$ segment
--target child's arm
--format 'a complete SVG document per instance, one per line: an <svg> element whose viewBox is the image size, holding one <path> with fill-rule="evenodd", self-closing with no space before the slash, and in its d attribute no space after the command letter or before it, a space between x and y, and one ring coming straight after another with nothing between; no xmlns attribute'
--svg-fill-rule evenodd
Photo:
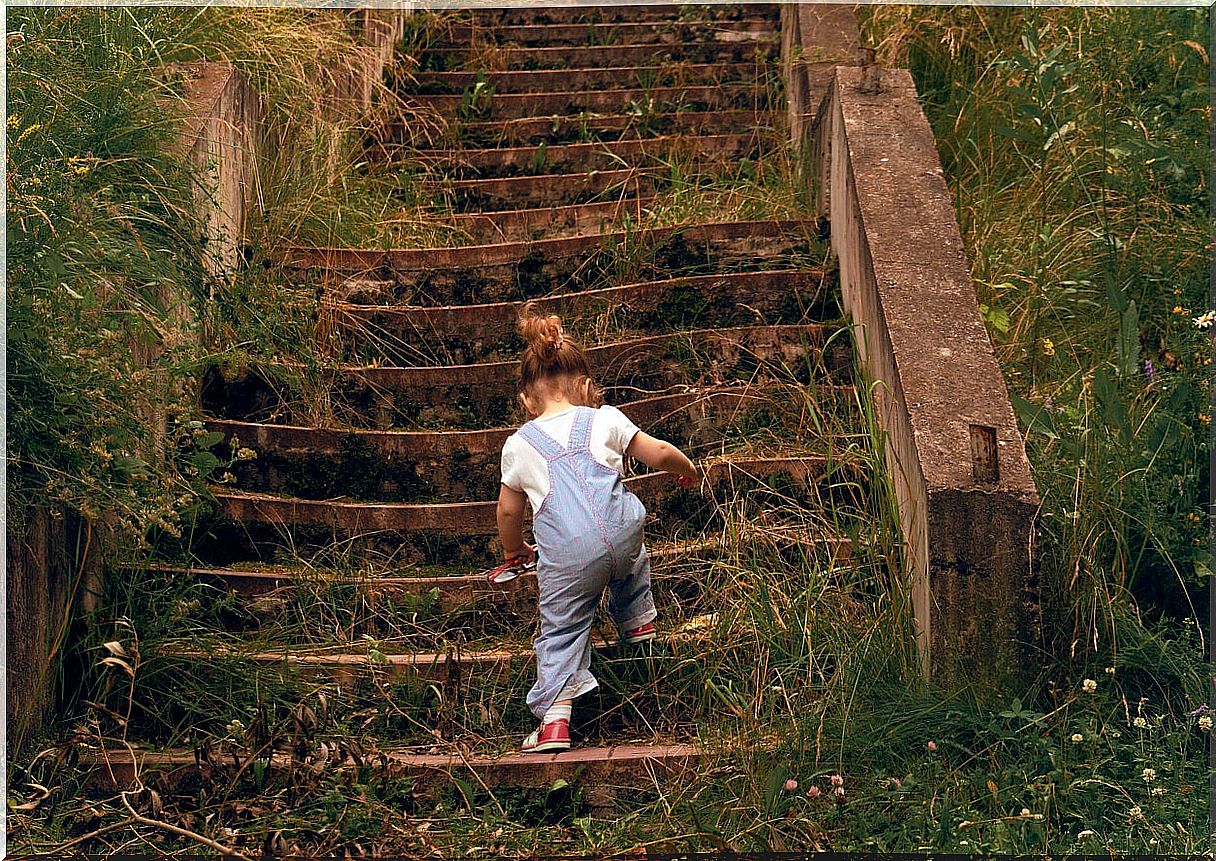
<svg viewBox="0 0 1216 861"><path fill-rule="evenodd" d="M677 475L681 480L682 486L690 486L699 480L699 474L694 464L677 448L669 443L639 431L635 435L626 449L626 454L655 469L664 471Z"/></svg>
<svg viewBox="0 0 1216 861"><path fill-rule="evenodd" d="M529 560L535 550L523 541L523 518L526 494L500 484L500 492L496 512L498 531L505 559L510 560L521 557Z"/></svg>

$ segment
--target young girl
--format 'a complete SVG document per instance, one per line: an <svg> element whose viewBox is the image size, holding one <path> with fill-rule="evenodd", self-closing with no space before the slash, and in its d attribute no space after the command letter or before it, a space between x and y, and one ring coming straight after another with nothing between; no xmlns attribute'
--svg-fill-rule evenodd
<svg viewBox="0 0 1216 861"><path fill-rule="evenodd" d="M549 752L570 749L569 725L572 700L599 685L589 670L592 621L604 589L610 590L609 610L626 645L651 640L656 634L649 561L642 537L645 508L622 483L623 455L629 455L655 469L674 473L682 486L693 486L699 479L695 465L674 446L644 433L617 408L602 405L583 350L563 334L559 317L537 315L530 304L525 307L518 326L527 344L521 358L519 399L531 419L505 442L501 462L501 486L496 515L505 559L537 562L540 632L534 642L539 675L526 700L541 724L522 744L523 752ZM524 542L522 533L525 500L532 504L534 548Z"/></svg>

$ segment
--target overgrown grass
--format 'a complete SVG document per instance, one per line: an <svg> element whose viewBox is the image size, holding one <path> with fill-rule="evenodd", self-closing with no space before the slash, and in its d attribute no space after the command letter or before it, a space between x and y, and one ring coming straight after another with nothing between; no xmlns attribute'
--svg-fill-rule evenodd
<svg viewBox="0 0 1216 861"><path fill-rule="evenodd" d="M1061 661L1035 687L996 707L918 683L892 491L883 479L881 435L865 381L856 390L857 422L844 425L803 387L790 387L785 403L825 447L865 466L863 485L842 471L810 506L789 482L726 492L685 512L713 544L672 573L698 587L698 598L669 607L680 646L651 661L635 655L599 662L608 719L677 735L693 722L709 758L696 777L662 789L618 794L613 814L603 815L603 787L552 785L547 791L491 790L467 772L439 790L377 772L376 753L395 739L506 750L528 726L518 706L527 667L461 702L428 685L364 685L353 692L230 659L156 664L155 648L188 635L194 643L235 643L233 627L268 639L357 643L373 659L399 639L429 640L467 622L424 596L395 608L372 602L351 584L307 583L289 603L253 608L190 577L109 578L112 626L91 631L75 671L88 678L87 703L70 730L76 744L119 744L142 733L193 746L217 765L212 780L190 795L131 795L138 810L249 852L486 854L495 853L803 849L978 852L1197 852L1207 846L1204 700L1210 675L1197 625L1175 623L1203 603L1207 561L1199 547L1206 338L1187 318L1203 310L1203 120L1193 113L1206 73L1195 61L1207 39L1191 14L1158 10L1032 13L968 9L928 11L872 8L868 23L892 59L909 58L940 140L989 323L1030 433L1030 452L1044 500L1048 584L1059 592ZM232 56L287 104L300 163L282 160L267 173L280 197L254 235L260 253L280 242L377 245L431 242L433 212L408 206L412 179L323 167L333 162L334 138L295 76L344 38L323 15L289 12L275 24L318 41L288 48L244 19L262 42ZM645 225L634 224L603 277L624 283L650 259L640 226L809 212L785 153L708 184L673 160L670 192ZM219 289L221 313L207 317L211 347L234 365L317 358L317 285L283 285L273 270ZM58 790L9 818L10 836L24 847L51 851L102 827L88 848L118 850L140 830L163 851L197 846L132 824L117 796L84 807L70 748L60 747L24 765L21 779ZM20 162L33 114L10 131L10 195L23 194L25 224L39 225L37 189L22 178L59 173L57 191L145 157L150 137L122 157L81 163L47 152ZM37 236L72 253L70 273L132 272L200 298L210 286L192 262L89 259L48 226ZM141 39L156 45L118 13L38 12L66 32L97 21L96 46L117 42L133 82L151 81ZM142 239L195 233L183 208L184 168L165 165L167 191L126 219ZM95 325L57 285L54 257L34 272L51 305L33 305L24 319L39 333L35 311L52 308L46 340ZM180 427L183 464L171 492L226 469L200 428ZM206 32L172 55L186 60L232 43L207 12L189 20ZM134 393L109 380L88 407L133 416ZM771 450L794 453L797 443L779 423L750 428ZM50 363L41 399L85 385ZM325 417L320 374L292 392ZM807 539L851 538L848 560ZM107 313L127 320L138 291L129 288ZM81 80L110 61L106 52L79 60ZM159 124L134 113L122 122L150 136ZM113 225L96 214L75 235L89 236ZM102 185L49 198L93 201ZM137 200L149 171L121 178ZM332 763L351 753L367 765L344 772ZM101 356L121 371L136 360L112 351ZM64 79L62 93L87 92L89 81ZM266 764L276 749L288 760L277 773ZM142 431L133 417L122 431L139 443ZM128 82L108 95L126 105Z"/></svg>
<svg viewBox="0 0 1216 861"><path fill-rule="evenodd" d="M1185 619L1203 639L1198 614L1207 603L1210 563L1206 545L1206 470L1209 430L1210 328L1200 319L1208 307L1207 133L1208 17L1198 9L1120 9L1053 11L946 9L931 11L869 6L867 30L888 62L909 64L937 136L980 295L981 306L1028 435L1028 450L1043 500L1044 568L1053 604L1070 617L1054 620L1060 652L1081 656L1117 646L1121 615L1142 613L1144 622Z"/></svg>

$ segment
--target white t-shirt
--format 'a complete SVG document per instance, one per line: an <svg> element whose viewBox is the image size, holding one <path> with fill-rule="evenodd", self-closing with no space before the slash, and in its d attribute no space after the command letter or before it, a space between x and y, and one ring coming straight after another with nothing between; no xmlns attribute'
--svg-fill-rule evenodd
<svg viewBox="0 0 1216 861"><path fill-rule="evenodd" d="M503 447L501 459L501 482L509 488L526 493L534 511L538 510L550 490L548 466L543 456L516 432L509 437ZM605 405L597 409L592 422L589 444L591 455L597 462L624 473L624 453L639 428L616 407ZM536 425L563 447L568 445L577 407L572 407L534 421Z"/></svg>

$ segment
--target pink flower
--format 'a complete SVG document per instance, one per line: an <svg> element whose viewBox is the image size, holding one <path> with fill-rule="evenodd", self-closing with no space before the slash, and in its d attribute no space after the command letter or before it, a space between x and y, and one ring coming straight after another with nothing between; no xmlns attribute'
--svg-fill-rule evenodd
<svg viewBox="0 0 1216 861"><path fill-rule="evenodd" d="M808 797L813 799L818 797L821 793L820 789L817 785L812 785L807 792Z"/></svg>
<svg viewBox="0 0 1216 861"><path fill-rule="evenodd" d="M892 780L891 784L894 789L898 790L902 788L902 781L897 777L891 779Z"/></svg>
<svg viewBox="0 0 1216 861"><path fill-rule="evenodd" d="M843 783L843 778L839 774L831 775L830 781L833 787L842 787Z"/></svg>
<svg viewBox="0 0 1216 861"><path fill-rule="evenodd" d="M938 749L935 741L930 740L927 745L928 752L934 752Z"/></svg>
<svg viewBox="0 0 1216 861"><path fill-rule="evenodd" d="M785 790L789 792L793 792L797 790L798 786L798 782L794 779L790 778L791 779L787 779L784 785Z"/></svg>
<svg viewBox="0 0 1216 861"><path fill-rule="evenodd" d="M837 786L834 791L836 803L840 804L844 803L845 795L845 790L843 786Z"/></svg>

